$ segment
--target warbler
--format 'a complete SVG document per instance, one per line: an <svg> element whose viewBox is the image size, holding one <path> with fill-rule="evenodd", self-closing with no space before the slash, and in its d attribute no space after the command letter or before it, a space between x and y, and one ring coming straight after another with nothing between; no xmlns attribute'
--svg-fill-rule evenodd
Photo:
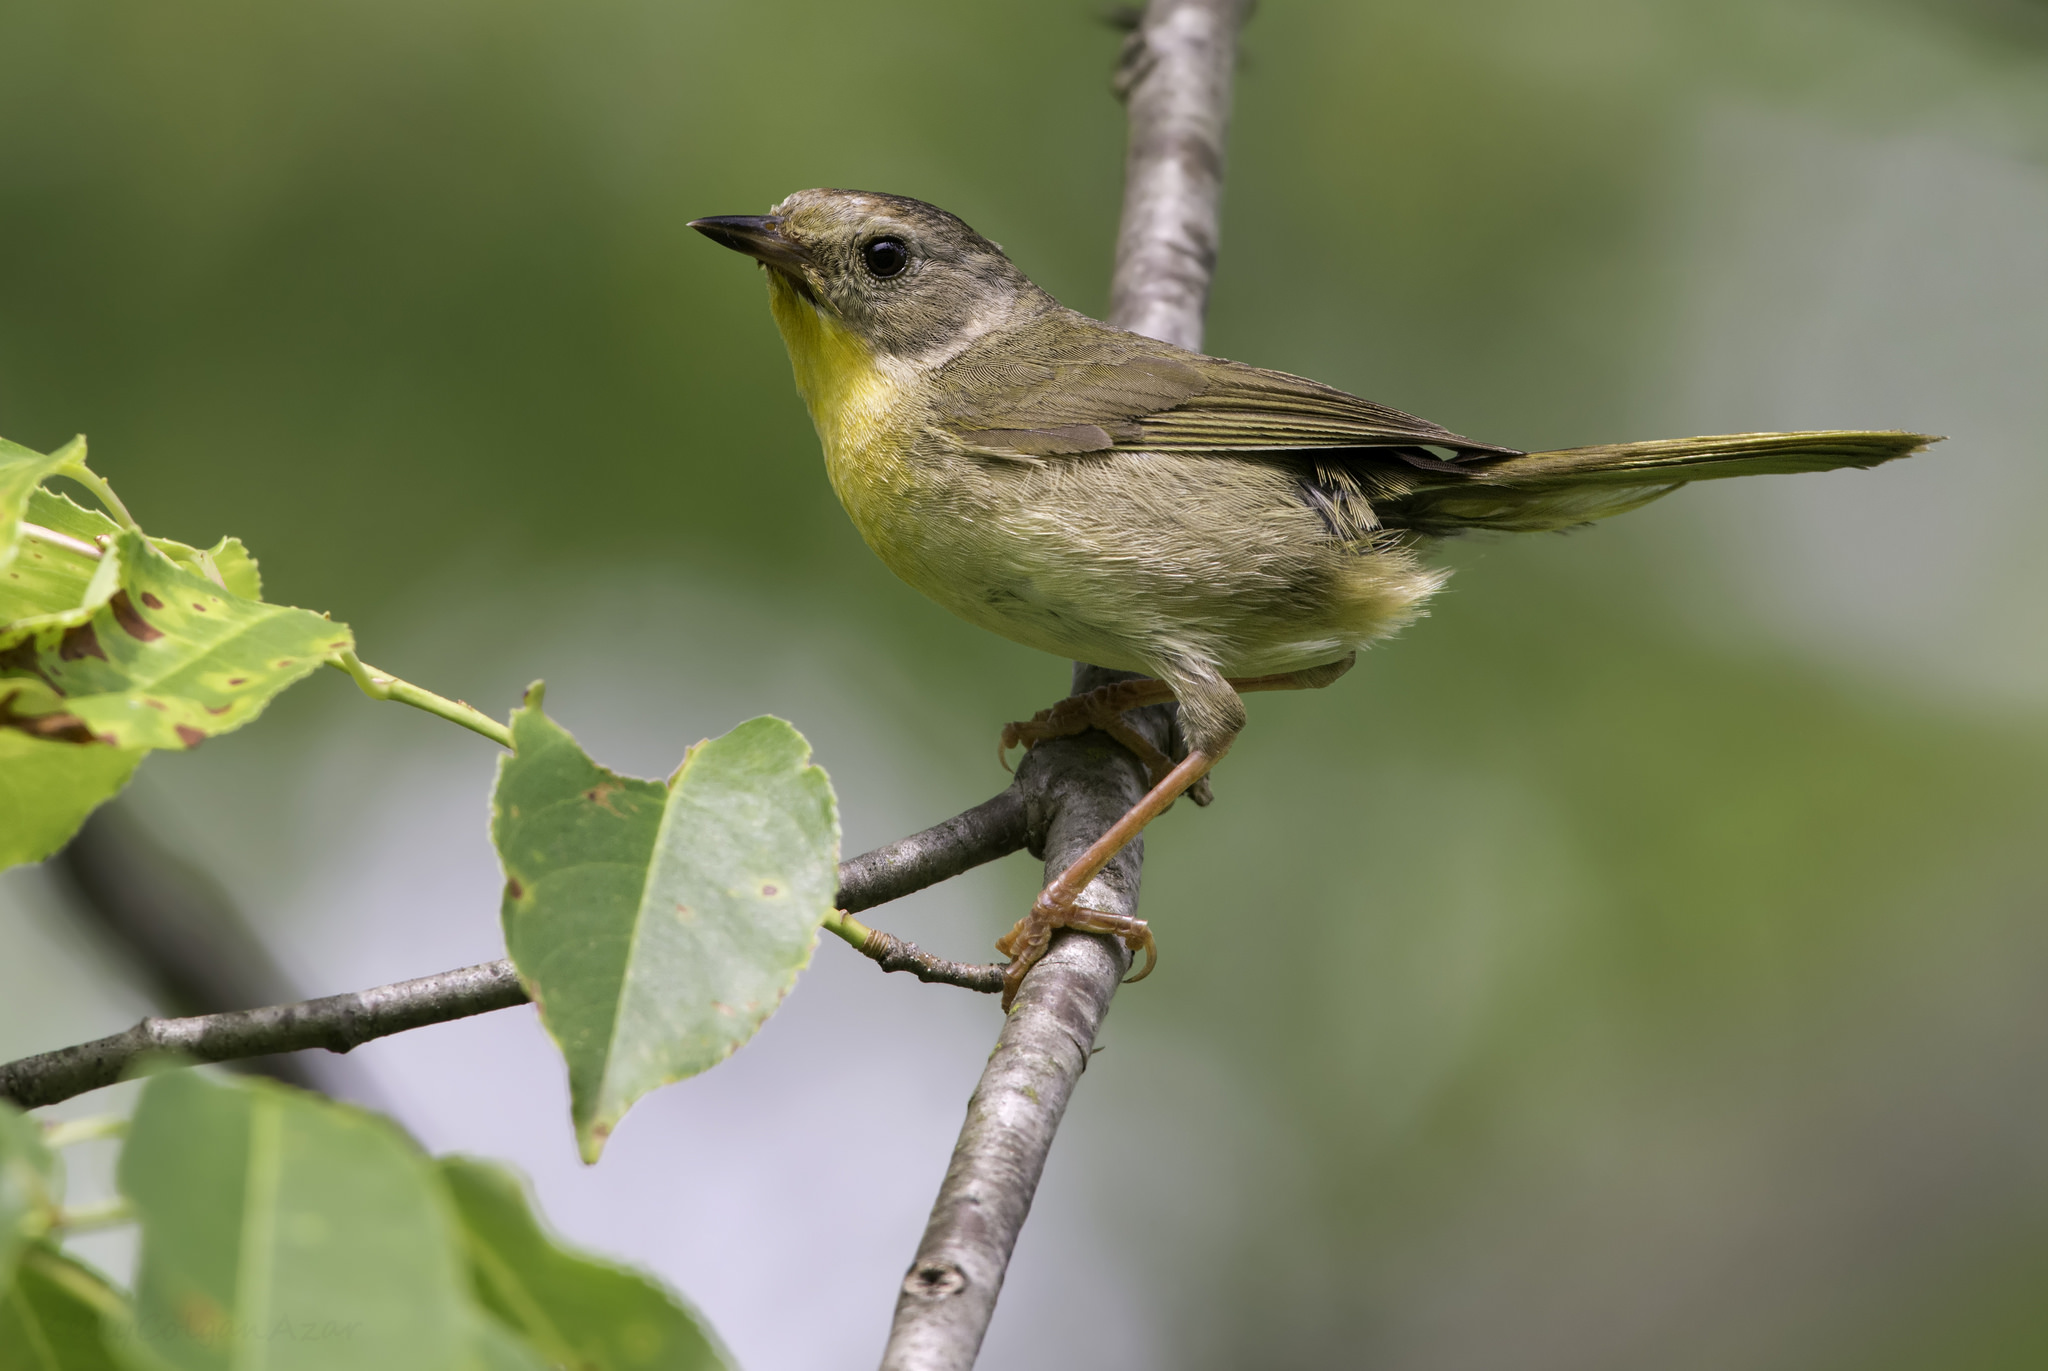
<svg viewBox="0 0 2048 1371"><path fill-rule="evenodd" d="M1696 479L1876 466L1937 440L1905 431L1831 431L1688 438L1532 453L1477 441L1309 379L1204 355L1112 327L1060 305L960 218L914 198L819 188L788 196L766 215L699 218L689 226L757 260L836 494L868 544L901 579L968 621L1035 648L1145 677L1067 700L1002 734L1005 748L1098 726L1133 748L1154 771L1151 792L1045 890L997 948L1011 957L1005 1005L1058 926L1119 935L1156 957L1145 922L1077 906L1086 885L1125 843L1223 757L1244 725L1243 691L1324 687L1348 669L1356 651L1411 622L1448 575L1422 556L1432 541L1470 530L1558 530L1633 509ZM1176 700L1187 754L1175 765L1120 720L1123 709Z"/></svg>

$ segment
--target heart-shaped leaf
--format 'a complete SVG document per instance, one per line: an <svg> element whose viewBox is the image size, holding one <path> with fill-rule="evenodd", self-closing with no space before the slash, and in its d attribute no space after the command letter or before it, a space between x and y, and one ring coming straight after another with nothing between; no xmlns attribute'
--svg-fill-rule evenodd
<svg viewBox="0 0 2048 1371"><path fill-rule="evenodd" d="M568 1065L574 1121L583 1158L594 1162L617 1121L640 1095L718 1064L749 1038L778 1005L810 958L817 932L837 893L838 823L832 787L801 735L785 721L763 716L692 748L668 784L618 775L595 764L567 733L541 712L538 686L511 721L516 751L501 762L493 803L493 834L507 878L502 910L508 950Z"/></svg>

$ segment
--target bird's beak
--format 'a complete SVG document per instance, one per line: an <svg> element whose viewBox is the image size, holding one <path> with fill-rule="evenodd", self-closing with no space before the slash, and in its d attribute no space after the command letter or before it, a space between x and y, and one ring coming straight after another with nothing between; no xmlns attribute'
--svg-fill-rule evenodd
<svg viewBox="0 0 2048 1371"><path fill-rule="evenodd" d="M688 225L719 244L752 257L766 264L799 274L811 260L809 252L800 244L781 232L781 219L771 216L716 216L691 220Z"/></svg>

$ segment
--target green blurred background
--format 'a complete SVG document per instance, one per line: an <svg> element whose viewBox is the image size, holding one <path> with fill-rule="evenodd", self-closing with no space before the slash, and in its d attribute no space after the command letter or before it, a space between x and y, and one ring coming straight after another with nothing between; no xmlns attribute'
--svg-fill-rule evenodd
<svg viewBox="0 0 2048 1371"><path fill-rule="evenodd" d="M2035 0L1267 1L1246 34L1210 350L1322 378L1482 438L1528 447L1763 428L1898 427L1952 435L1931 454L1884 470L1708 486L1581 534L1459 543L1434 614L1327 694L1260 698L1209 810L1172 813L1150 839L1145 906L1163 940L1160 974L1121 996L1055 1156L983 1363L992 1367L2034 1368L2048 1362L2048 630L2048 462L2048 5ZM887 575L837 510L753 272L682 227L820 183L909 193L960 212L1070 305L1105 307L1123 123L1106 83L1118 39L1092 4L194 0L178 5L11 0L0 12L0 433L44 450L85 429L96 460L151 529L197 542L235 532L261 555L270 595L351 622L370 661L497 711L545 674L551 707L609 764L663 775L689 741L766 710L795 719L836 779L853 852L941 818L995 791L994 731L1062 693L1067 667L953 621ZM888 979L829 945L781 1017L730 1065L647 1102L590 1173L574 1165L557 1064L524 1010L375 1045L352 1057L351 1091L397 1112L431 1145L518 1159L565 1232L670 1276L753 1369L870 1365L996 1016L991 1005ZM495 957L496 878L483 827L490 749L419 716L367 704L337 674L289 695L259 727L143 769L134 809L228 886L309 994ZM144 1007L36 870L0 881L0 1047L9 1056L116 1029ZM979 959L1036 878L1020 857L875 917L941 952Z"/></svg>

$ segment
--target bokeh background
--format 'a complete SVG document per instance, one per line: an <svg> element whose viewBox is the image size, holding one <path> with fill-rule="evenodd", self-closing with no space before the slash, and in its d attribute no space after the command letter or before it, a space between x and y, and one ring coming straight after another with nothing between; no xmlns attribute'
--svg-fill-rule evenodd
<svg viewBox="0 0 2048 1371"><path fill-rule="evenodd" d="M2048 7L2037 0L1268 0L1246 35L1210 349L1325 379L1481 437L1531 448L1686 433L1831 426L1901 427L1951 435L1933 454L1878 471L1710 485L1580 534L1459 543L1435 613L1328 693L1260 698L1208 811L1175 810L1149 840L1145 906L1164 944L1159 975L1120 996L1021 1245L984 1366L1958 1370L2048 1364L2048 543ZM272 598L333 611L376 664L500 712L541 675L553 710L609 765L664 775L690 741L770 710L804 727L839 788L851 853L945 817L999 788L994 731L1063 692L1067 667L950 620L881 569L836 508L753 271L682 227L820 183L907 192L960 212L1070 305L1105 307L1123 128L1106 80L1118 39L1093 3L423 0L11 0L0 12L0 434L45 450L79 431L146 524L192 542L235 532L260 554ZM330 1066L339 1089L394 1111L428 1144L517 1162L561 1231L673 1281L754 1371L870 1365L998 1014L991 1002L891 977L829 944L779 1017L729 1064L644 1102L593 1170L575 1163L559 1064L526 1010L385 1040ZM328 676L288 695L258 727L145 767L124 804L230 892L304 994L330 993L498 956L496 872L484 830L492 748ZM149 1003L44 870L0 879L0 1049L7 1057L118 1029ZM873 916L947 955L981 959L1036 884L1021 856Z"/></svg>

